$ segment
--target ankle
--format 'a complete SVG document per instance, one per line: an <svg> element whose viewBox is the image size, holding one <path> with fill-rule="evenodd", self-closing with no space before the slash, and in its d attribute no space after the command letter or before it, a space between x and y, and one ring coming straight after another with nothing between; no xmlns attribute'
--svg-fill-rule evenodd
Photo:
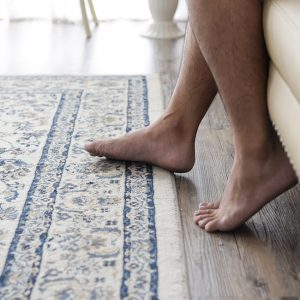
<svg viewBox="0 0 300 300"><path fill-rule="evenodd" d="M282 148L281 142L280 142L276 132L270 122L269 122L263 126L259 126L260 129L252 129L249 133L249 129L245 132L235 132L235 141L234 141L236 152L236 156L242 158L248 158L246 157L253 158L259 160L264 161L273 154Z"/></svg>
<svg viewBox="0 0 300 300"><path fill-rule="evenodd" d="M236 149L235 156L238 161L253 161L262 162L267 161L270 156L272 156L281 145L279 145L280 142L270 137L262 139L258 140L258 139L253 142L252 143L250 139L246 144L246 142L242 143L236 143Z"/></svg>
<svg viewBox="0 0 300 300"><path fill-rule="evenodd" d="M196 134L195 125L192 124L191 120L187 120L186 117L179 112L177 111L166 111L160 118L157 123L160 126L162 126L170 133L175 135L173 136L177 136L180 140L194 142Z"/></svg>

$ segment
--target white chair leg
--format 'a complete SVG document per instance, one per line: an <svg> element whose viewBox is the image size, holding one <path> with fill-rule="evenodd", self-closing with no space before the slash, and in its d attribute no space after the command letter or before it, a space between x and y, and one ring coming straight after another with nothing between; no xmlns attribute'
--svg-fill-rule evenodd
<svg viewBox="0 0 300 300"><path fill-rule="evenodd" d="M82 21L86 35L87 38L90 38L91 37L91 33L90 29L87 15L86 10L85 4L84 0L80 0L80 4L82 16Z"/></svg>
<svg viewBox="0 0 300 300"><path fill-rule="evenodd" d="M99 23L98 20L94 7L93 2L93 0L88 0L89 5L90 9L93 19L94 22L97 27Z"/></svg>

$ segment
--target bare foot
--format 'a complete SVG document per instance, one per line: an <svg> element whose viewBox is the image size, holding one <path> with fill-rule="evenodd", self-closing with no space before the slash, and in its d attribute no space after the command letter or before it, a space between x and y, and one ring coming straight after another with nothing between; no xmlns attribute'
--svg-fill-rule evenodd
<svg viewBox="0 0 300 300"><path fill-rule="evenodd" d="M247 157L234 161L233 168L223 195L221 201L214 203L204 203L199 205L199 210L195 212L194 220L197 225L209 232L218 231L229 231L238 227L251 217L267 203L297 183L297 178L293 169L280 143L277 141L273 149L263 158Z"/></svg>
<svg viewBox="0 0 300 300"><path fill-rule="evenodd" d="M194 141L194 137L188 135L179 124L174 124L166 114L153 124L149 126L127 134L119 138L108 140L99 140L85 145L85 149L93 156L103 156L112 159L130 161L138 161L153 164L174 172L187 172L193 167L195 159Z"/></svg>

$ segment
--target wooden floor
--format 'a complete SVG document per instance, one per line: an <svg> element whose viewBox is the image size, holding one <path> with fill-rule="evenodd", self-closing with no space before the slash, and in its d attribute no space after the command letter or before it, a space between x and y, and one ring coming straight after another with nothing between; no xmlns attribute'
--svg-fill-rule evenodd
<svg viewBox="0 0 300 300"><path fill-rule="evenodd" d="M199 129L196 144L196 163L192 171L181 175L176 174L176 181L183 228L189 286L191 299L280 299L291 300L300 299L300 185L297 186L266 206L240 229L232 233L207 234L192 223L192 216L200 201L213 201L221 196L233 160L233 151L231 131L219 98L217 97ZM180 62L183 40L169 41L157 41L141 38L138 34L145 24L137 22L104 22L95 30L92 40L86 41L81 27L77 25L52 25L46 22L26 22L13 23L0 22L0 75L35 74L147 74L155 72L161 74L166 103L174 86Z"/></svg>

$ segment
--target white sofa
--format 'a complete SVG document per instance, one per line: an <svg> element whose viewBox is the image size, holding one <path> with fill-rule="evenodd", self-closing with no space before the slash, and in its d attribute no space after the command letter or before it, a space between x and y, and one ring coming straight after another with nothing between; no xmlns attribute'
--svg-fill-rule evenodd
<svg viewBox="0 0 300 300"><path fill-rule="evenodd" d="M275 127L286 150L299 179L300 179L300 0L265 0L264 7L264 14L263 18L265 38L267 47L271 60L268 87L268 104L270 116Z"/></svg>

